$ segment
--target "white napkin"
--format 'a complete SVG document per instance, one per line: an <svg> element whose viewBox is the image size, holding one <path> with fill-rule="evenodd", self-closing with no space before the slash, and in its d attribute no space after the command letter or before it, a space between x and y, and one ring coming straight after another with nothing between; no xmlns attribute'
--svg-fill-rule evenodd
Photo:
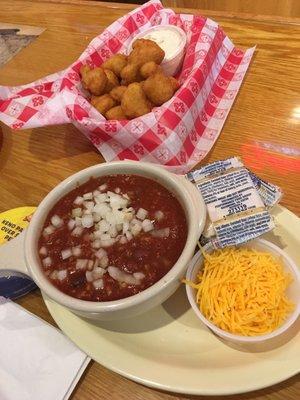
<svg viewBox="0 0 300 400"><path fill-rule="evenodd" d="M67 400L90 360L88 356L80 350L58 330L11 301L0 297L0 400Z"/></svg>

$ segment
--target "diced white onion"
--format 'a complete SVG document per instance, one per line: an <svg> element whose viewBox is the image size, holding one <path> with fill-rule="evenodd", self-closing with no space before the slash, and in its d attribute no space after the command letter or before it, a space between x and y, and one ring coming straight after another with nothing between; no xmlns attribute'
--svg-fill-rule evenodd
<svg viewBox="0 0 300 400"><path fill-rule="evenodd" d="M137 211L136 217L141 220L143 220L147 217L148 213L148 211L142 208L139 208L138 213Z"/></svg>
<svg viewBox="0 0 300 400"><path fill-rule="evenodd" d="M131 221L131 225L135 224L139 224L140 226L142 223L142 222L135 218L134 217Z"/></svg>
<svg viewBox="0 0 300 400"><path fill-rule="evenodd" d="M76 208L72 210L72 215L74 218L77 217L81 217L82 215L82 209L80 208Z"/></svg>
<svg viewBox="0 0 300 400"><path fill-rule="evenodd" d="M95 204L93 211L96 213L101 214L99 215L103 218L105 217L107 213L111 211L111 208L105 203Z"/></svg>
<svg viewBox="0 0 300 400"><path fill-rule="evenodd" d="M124 215L124 221L131 221L133 218L133 213L131 211L127 210L126 209L126 213Z"/></svg>
<svg viewBox="0 0 300 400"><path fill-rule="evenodd" d="M123 213L125 212L118 210L114 210L106 214L105 218L110 224L111 225L115 225L122 224L125 220L126 214Z"/></svg>
<svg viewBox="0 0 300 400"><path fill-rule="evenodd" d="M144 272L134 272L133 276L139 281L140 281L145 278L145 274L142 273Z"/></svg>
<svg viewBox="0 0 300 400"><path fill-rule="evenodd" d="M145 278L145 274L141 272L137 272L133 273L134 278L140 281L141 280Z"/></svg>
<svg viewBox="0 0 300 400"><path fill-rule="evenodd" d="M95 239L99 239L101 237L102 233L101 231L97 230L95 232L94 230L93 237Z"/></svg>
<svg viewBox="0 0 300 400"><path fill-rule="evenodd" d="M141 224L133 224L130 229L130 233L131 232L133 236L136 236L141 232L142 228Z"/></svg>
<svg viewBox="0 0 300 400"><path fill-rule="evenodd" d="M74 219L70 219L68 222L68 228L69 230L73 230L76 224L75 220Z"/></svg>
<svg viewBox="0 0 300 400"><path fill-rule="evenodd" d="M163 220L164 214L163 212L159 210L159 212L158 210L155 214L155 220L156 218L159 222L162 218Z"/></svg>
<svg viewBox="0 0 300 400"><path fill-rule="evenodd" d="M82 225L82 221L80 217L75 217L75 225L81 227Z"/></svg>
<svg viewBox="0 0 300 400"><path fill-rule="evenodd" d="M92 271L94 267L94 262L92 260L88 260L87 267L86 266L87 270Z"/></svg>
<svg viewBox="0 0 300 400"><path fill-rule="evenodd" d="M128 200L120 195L117 194L113 192L107 192L109 196L110 200L110 205L112 209L117 209L124 208L127 206L128 202Z"/></svg>
<svg viewBox="0 0 300 400"><path fill-rule="evenodd" d="M72 231L71 235L72 233L72 236L74 236L78 237L82 234L83 230L83 228L79 226L78 226Z"/></svg>
<svg viewBox="0 0 300 400"><path fill-rule="evenodd" d="M43 259L42 262L45 267L47 267L51 266L52 262L52 261L51 257L47 257Z"/></svg>
<svg viewBox="0 0 300 400"><path fill-rule="evenodd" d="M97 204L105 203L105 202L109 201L109 199L106 193L102 193L98 192L100 193L96 196L95 195L95 200Z"/></svg>
<svg viewBox="0 0 300 400"><path fill-rule="evenodd" d="M82 218L82 226L85 228L89 228L93 226L94 224L93 216L91 215L84 215Z"/></svg>
<svg viewBox="0 0 300 400"><path fill-rule="evenodd" d="M69 247L69 249L65 249L61 251L61 256L63 260L67 259L72 256L72 251Z"/></svg>
<svg viewBox="0 0 300 400"><path fill-rule="evenodd" d="M88 192L88 193L83 194L83 199L85 200L89 200L93 199L93 193L92 192Z"/></svg>
<svg viewBox="0 0 300 400"><path fill-rule="evenodd" d="M51 221L52 225L56 228L62 227L63 225L63 221L58 215L54 215L53 217L52 215Z"/></svg>
<svg viewBox="0 0 300 400"><path fill-rule="evenodd" d="M109 260L107 256L103 256L99 261L99 265L103 268L107 268L108 264L109 264Z"/></svg>
<svg viewBox="0 0 300 400"><path fill-rule="evenodd" d="M92 211L87 209L86 208L83 212L83 215L92 215Z"/></svg>
<svg viewBox="0 0 300 400"><path fill-rule="evenodd" d="M94 242L93 240L92 247L96 249L100 249L101 245L101 241L100 239L96 239Z"/></svg>
<svg viewBox="0 0 300 400"><path fill-rule="evenodd" d="M117 218L116 220L117 212L117 211L114 212L110 210L110 211L107 212L104 217L106 220L110 225L114 225L117 224Z"/></svg>
<svg viewBox="0 0 300 400"><path fill-rule="evenodd" d="M77 196L73 203L73 204L78 205L82 205L84 200L83 197L79 196Z"/></svg>
<svg viewBox="0 0 300 400"><path fill-rule="evenodd" d="M94 261L93 260L89 260L87 264L87 268L88 270L92 270L94 267Z"/></svg>
<svg viewBox="0 0 300 400"><path fill-rule="evenodd" d="M117 282L122 282L123 280L123 272L118 268L113 266L109 266L108 268L108 272L109 274L113 279L119 281Z"/></svg>
<svg viewBox="0 0 300 400"><path fill-rule="evenodd" d="M109 230L109 234L111 238L115 238L118 234L118 232L116 228L116 226L111 226Z"/></svg>
<svg viewBox="0 0 300 400"><path fill-rule="evenodd" d="M106 250L105 250L101 248L95 253L95 255L98 259L102 259L103 257L107 256L107 254Z"/></svg>
<svg viewBox="0 0 300 400"><path fill-rule="evenodd" d="M77 247L73 247L72 250L72 255L76 257L80 256L81 254L81 249L78 245Z"/></svg>
<svg viewBox="0 0 300 400"><path fill-rule="evenodd" d="M92 271L86 271L85 275L86 277L87 282L92 282L93 280L93 278Z"/></svg>
<svg viewBox="0 0 300 400"><path fill-rule="evenodd" d="M124 234L129 230L129 226L130 226L129 222L124 222L123 225L123 234Z"/></svg>
<svg viewBox="0 0 300 400"><path fill-rule="evenodd" d="M170 228L166 227L168 228L163 228L159 230L155 230L151 231L151 235L155 237L161 238L165 238L169 237L170 233Z"/></svg>
<svg viewBox="0 0 300 400"><path fill-rule="evenodd" d="M48 253L47 248L44 246L40 248L39 253L40 254L46 256Z"/></svg>
<svg viewBox="0 0 300 400"><path fill-rule="evenodd" d="M101 234L100 238L101 242L102 240L106 241L104 240L110 240L111 238L112 237L108 234L104 233L102 234Z"/></svg>
<svg viewBox="0 0 300 400"><path fill-rule="evenodd" d="M44 229L43 234L46 235L50 235L54 233L55 232L55 228L51 225L50 225Z"/></svg>
<svg viewBox="0 0 300 400"><path fill-rule="evenodd" d="M123 230L123 224L121 223L119 224L117 224L116 227L117 231L120 232Z"/></svg>
<svg viewBox="0 0 300 400"><path fill-rule="evenodd" d="M98 279L94 281L93 282L93 286L97 289L102 289L104 288L104 284L102 279Z"/></svg>
<svg viewBox="0 0 300 400"><path fill-rule="evenodd" d="M92 212L94 208L95 204L93 201L84 201L84 203L83 204L86 209Z"/></svg>
<svg viewBox="0 0 300 400"><path fill-rule="evenodd" d="M79 207L72 209L72 214L73 218L68 221L68 227L74 237L82 235L84 228L89 228L94 227L93 232L87 232L88 236L84 235L83 239L92 242L91 246L95 249L96 260L77 260L76 264L76 268L92 269L101 267L106 268L109 262L105 248L112 246L117 241L121 244L125 244L136 236L142 231L147 232L154 230L153 222L147 219L148 211L141 206L136 213L133 207L128 207L130 199L127 194L122 195L120 187L116 187L114 192L110 191L104 192L107 188L107 184L102 184L95 190L76 197L73 203L84 208ZM79 257L83 251L78 246L71 249L66 249L61 252L63 260L72 256ZM139 280L132 275L125 273L123 282L132 284ZM52 217L52 223L58 228L64 221L56 215ZM50 233L54 232L55 227L51 225L44 230ZM158 236L162 234L160 231L155 231Z"/></svg>
<svg viewBox="0 0 300 400"><path fill-rule="evenodd" d="M132 275L124 272L122 271L118 268L113 266L109 266L108 268L108 272L111 277L119 282L124 282L128 284L132 284L135 285L139 283L137 279Z"/></svg>
<svg viewBox="0 0 300 400"><path fill-rule="evenodd" d="M125 274L124 278L123 279L124 282L131 285L137 285L141 283L135 278L134 277L134 276L129 274Z"/></svg>
<svg viewBox="0 0 300 400"><path fill-rule="evenodd" d="M145 219L142 223L142 227L144 231L144 232L148 232L154 229L153 223L148 219Z"/></svg>
<svg viewBox="0 0 300 400"><path fill-rule="evenodd" d="M61 281L65 279L66 279L67 275L67 270L65 269L63 270L59 270L57 273L57 279Z"/></svg>
<svg viewBox="0 0 300 400"><path fill-rule="evenodd" d="M103 276L106 272L106 270L102 268L98 267L96 268L94 268L92 272L93 276L94 279L98 279L103 277Z"/></svg>
<svg viewBox="0 0 300 400"><path fill-rule="evenodd" d="M87 265L89 260L87 259L77 259L76 264L76 269L86 269Z"/></svg>
<svg viewBox="0 0 300 400"><path fill-rule="evenodd" d="M97 223L101 221L101 217L100 214L96 213L91 214L93 215L93 219L95 223Z"/></svg>
<svg viewBox="0 0 300 400"><path fill-rule="evenodd" d="M110 227L110 225L107 221L103 220L101 220L98 225L98 230L100 233L98 234L104 233L108 231Z"/></svg>

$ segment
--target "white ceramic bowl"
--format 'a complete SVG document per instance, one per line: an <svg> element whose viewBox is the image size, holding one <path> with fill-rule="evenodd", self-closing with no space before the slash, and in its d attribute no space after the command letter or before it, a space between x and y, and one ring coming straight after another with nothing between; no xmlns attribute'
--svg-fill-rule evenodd
<svg viewBox="0 0 300 400"><path fill-rule="evenodd" d="M175 53L170 57L165 56L164 61L160 64L165 74L169 76L174 76L178 72L181 67L184 58L187 39L185 32L180 28L176 26L172 25L158 25L141 32L137 35L133 39L128 48L128 53L131 51L133 42L138 39L144 38L146 35L150 34L155 31L165 28L169 29L175 32L181 37L181 41Z"/></svg>
<svg viewBox="0 0 300 400"><path fill-rule="evenodd" d="M201 321L217 335L226 340L231 342L242 343L259 343L276 337L284 333L296 321L300 314L300 272L298 267L286 253L277 246L270 242L263 239L257 239L253 241L245 244L242 246L249 248L268 252L277 257L281 257L283 261L284 267L286 272L290 273L293 278L293 282L289 286L287 290L287 295L289 299L293 301L295 305L295 309L288 317L282 326L270 333L251 337L233 334L219 328L207 319L205 317L201 312L196 301L196 290L186 284L186 290L188 298L194 312ZM198 272L203 266L203 258L200 250L196 254L191 261L188 268L186 278L191 281L195 282ZM203 247L209 253L213 251L212 247Z"/></svg>
<svg viewBox="0 0 300 400"><path fill-rule="evenodd" d="M24 257L24 249L18 250L17 243L21 244L23 235L19 235L16 239L1 247L0 252L1 268L16 270L29 274L44 293L56 302L68 308L76 314L92 319L107 320L126 318L142 313L160 304L173 294L180 284L180 279L184 276L189 262L193 256L197 241L204 227L206 215L206 209L200 193L186 178L171 173L161 167L152 164L130 161L122 161L96 165L81 171L71 176L56 186L41 202L33 216L25 235L25 256L26 266L21 264ZM76 299L58 290L45 276L40 266L38 251L38 242L45 219L52 208L58 200L80 184L84 183L91 177L98 177L112 174L136 174L150 178L160 183L176 196L180 202L185 212L188 228L188 234L186 244L179 259L167 274L155 284L138 294L120 300L104 302L95 302Z"/></svg>

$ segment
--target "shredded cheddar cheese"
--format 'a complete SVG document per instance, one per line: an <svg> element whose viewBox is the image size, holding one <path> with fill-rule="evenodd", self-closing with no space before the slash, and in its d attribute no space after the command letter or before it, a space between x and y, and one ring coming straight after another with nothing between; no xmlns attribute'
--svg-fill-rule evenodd
<svg viewBox="0 0 300 400"><path fill-rule="evenodd" d="M231 248L214 251L212 254L203 253L204 259L204 266L198 275L196 284L191 282L187 282L197 290L196 300L203 315L214 324L225 331L246 336L256 336L271 332L281 326L287 316L293 309L294 305L286 296L285 292L292 279L290 275L285 273L281 261L269 253L243 248Z"/></svg>

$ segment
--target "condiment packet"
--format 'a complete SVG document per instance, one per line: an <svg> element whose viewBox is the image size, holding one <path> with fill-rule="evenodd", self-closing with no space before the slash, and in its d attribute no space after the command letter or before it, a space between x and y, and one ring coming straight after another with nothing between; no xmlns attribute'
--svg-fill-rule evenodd
<svg viewBox="0 0 300 400"><path fill-rule="evenodd" d="M280 188L262 180L247 169L238 157L234 157L226 160L218 161L207 165L197 170L188 173L186 177L193 182L202 195L208 210L209 220L201 239L202 244L210 241L215 248L221 248L233 245L241 244L260 236L274 228L274 221L268 209L276 204L280 199L282 195Z"/></svg>
<svg viewBox="0 0 300 400"><path fill-rule="evenodd" d="M35 82L17 87L0 86L0 120L13 129L26 129L55 124L72 123L91 141L107 161L130 159L163 165L173 172L186 173L190 170L206 156L216 141L238 93L256 48L250 48L243 51L236 47L216 22L203 16L179 13L164 7L159 0L151 0L125 15L106 28L101 34L94 38L78 59L64 70L43 78ZM152 112L132 120L106 120L90 103L81 83L79 71L82 64L97 67L115 53L127 53L134 37L154 26L170 25L178 26L186 33L187 43L182 68L177 77L180 83L180 87L172 98L161 106L153 108Z"/></svg>
<svg viewBox="0 0 300 400"><path fill-rule="evenodd" d="M280 188L277 186L267 182L261 179L255 175L255 174L248 170L249 173L254 184L266 207L272 207L279 202L282 196L282 192Z"/></svg>

